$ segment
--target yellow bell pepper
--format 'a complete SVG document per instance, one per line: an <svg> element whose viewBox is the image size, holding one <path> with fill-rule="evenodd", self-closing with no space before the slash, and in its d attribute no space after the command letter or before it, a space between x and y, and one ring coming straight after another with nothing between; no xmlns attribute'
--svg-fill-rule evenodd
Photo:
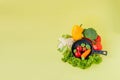
<svg viewBox="0 0 120 80"><path fill-rule="evenodd" d="M72 29L72 37L75 41L76 40L82 39L83 35L82 36L83 28L82 29L81 24L80 26L78 25L74 25Z"/></svg>

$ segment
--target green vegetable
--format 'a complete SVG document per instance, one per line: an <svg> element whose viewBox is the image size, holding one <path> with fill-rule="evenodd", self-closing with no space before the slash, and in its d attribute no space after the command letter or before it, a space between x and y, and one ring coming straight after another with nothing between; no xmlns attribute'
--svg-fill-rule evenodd
<svg viewBox="0 0 120 80"><path fill-rule="evenodd" d="M63 34L62 37L68 39L66 38L71 38L72 36L68 34Z"/></svg>
<svg viewBox="0 0 120 80"><path fill-rule="evenodd" d="M76 67L84 69L88 68L93 64L98 64L102 62L102 59L99 54L95 53L91 55L86 59L82 58L82 59L74 57L74 56L70 48L66 46L64 46L60 52L64 55L63 56L62 61L65 62L67 62L73 66ZM58 51L59 51L59 50L58 49Z"/></svg>
<svg viewBox="0 0 120 80"><path fill-rule="evenodd" d="M85 58L83 57L80 59L85 60Z"/></svg>
<svg viewBox="0 0 120 80"><path fill-rule="evenodd" d="M88 49L90 49L90 45L87 44L86 47Z"/></svg>
<svg viewBox="0 0 120 80"><path fill-rule="evenodd" d="M96 64L98 64L102 62L102 58L98 55L100 54L95 53L93 56L94 60L92 61Z"/></svg>
<svg viewBox="0 0 120 80"><path fill-rule="evenodd" d="M67 62L69 58L73 56L73 55L70 48L68 46L64 46L62 49L61 54L62 52L63 56L62 61Z"/></svg>
<svg viewBox="0 0 120 80"><path fill-rule="evenodd" d="M95 40L97 37L97 32L94 30L96 29L90 28L86 29L84 29L83 33L84 37L88 38L92 40Z"/></svg>
<svg viewBox="0 0 120 80"><path fill-rule="evenodd" d="M86 44L82 43L81 46L84 47L85 45Z"/></svg>
<svg viewBox="0 0 120 80"><path fill-rule="evenodd" d="M77 50L75 49L73 51L75 54Z"/></svg>
<svg viewBox="0 0 120 80"><path fill-rule="evenodd" d="M58 48L58 51L62 53L64 53L67 49L68 51L68 47L66 46L61 47L63 48Z"/></svg>

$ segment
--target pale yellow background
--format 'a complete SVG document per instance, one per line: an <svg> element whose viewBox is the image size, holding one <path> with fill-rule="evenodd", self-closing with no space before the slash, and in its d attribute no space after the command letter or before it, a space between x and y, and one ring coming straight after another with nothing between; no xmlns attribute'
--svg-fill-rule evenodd
<svg viewBox="0 0 120 80"><path fill-rule="evenodd" d="M120 14L120 0L0 0L0 80L120 80ZM103 62L99 65L93 65L91 68L84 70L72 67L71 65L63 63L61 60L62 55L55 49L57 49L58 39L60 35L64 33L68 33L70 34L72 26L75 24L80 24L82 23L84 28L91 27L95 28L102 37L103 48L109 52L108 56L104 57L103 55Z"/></svg>

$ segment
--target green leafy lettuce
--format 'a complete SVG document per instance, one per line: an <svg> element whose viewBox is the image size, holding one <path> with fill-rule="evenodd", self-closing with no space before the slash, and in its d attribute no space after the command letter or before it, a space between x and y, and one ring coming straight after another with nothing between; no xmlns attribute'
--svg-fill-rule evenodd
<svg viewBox="0 0 120 80"><path fill-rule="evenodd" d="M82 59L74 57L73 53L72 53L71 49L66 46L64 46L60 51L58 48L58 52L59 50L63 55L62 60L63 62L67 62L72 65L72 66L77 67L84 69L88 68L93 64L98 64L102 62L102 59L99 54L95 53L91 55L86 59Z"/></svg>

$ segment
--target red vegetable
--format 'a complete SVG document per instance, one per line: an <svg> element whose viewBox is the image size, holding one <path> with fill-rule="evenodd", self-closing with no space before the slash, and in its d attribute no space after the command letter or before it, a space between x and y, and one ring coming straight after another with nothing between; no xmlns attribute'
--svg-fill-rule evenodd
<svg viewBox="0 0 120 80"><path fill-rule="evenodd" d="M81 56L82 59L82 57L85 58L90 54L91 50L92 49L89 49L85 51Z"/></svg>
<svg viewBox="0 0 120 80"><path fill-rule="evenodd" d="M93 49L96 50L97 50L97 45L93 44Z"/></svg>
<svg viewBox="0 0 120 80"><path fill-rule="evenodd" d="M99 34L95 40L95 42L101 42L101 36L100 38Z"/></svg>
<svg viewBox="0 0 120 80"><path fill-rule="evenodd" d="M102 50L102 46L100 42L96 42L96 44L93 44L93 49L96 50Z"/></svg>
<svg viewBox="0 0 120 80"><path fill-rule="evenodd" d="M99 42L97 42L97 47L98 49L96 50L102 50L102 44Z"/></svg>
<svg viewBox="0 0 120 80"><path fill-rule="evenodd" d="M81 46L77 46L77 51L82 51L82 47Z"/></svg>
<svg viewBox="0 0 120 80"><path fill-rule="evenodd" d="M83 50L83 52L87 50L86 47L83 47L82 52Z"/></svg>
<svg viewBox="0 0 120 80"><path fill-rule="evenodd" d="M81 54L78 50L75 54L75 57L80 58L81 56Z"/></svg>

